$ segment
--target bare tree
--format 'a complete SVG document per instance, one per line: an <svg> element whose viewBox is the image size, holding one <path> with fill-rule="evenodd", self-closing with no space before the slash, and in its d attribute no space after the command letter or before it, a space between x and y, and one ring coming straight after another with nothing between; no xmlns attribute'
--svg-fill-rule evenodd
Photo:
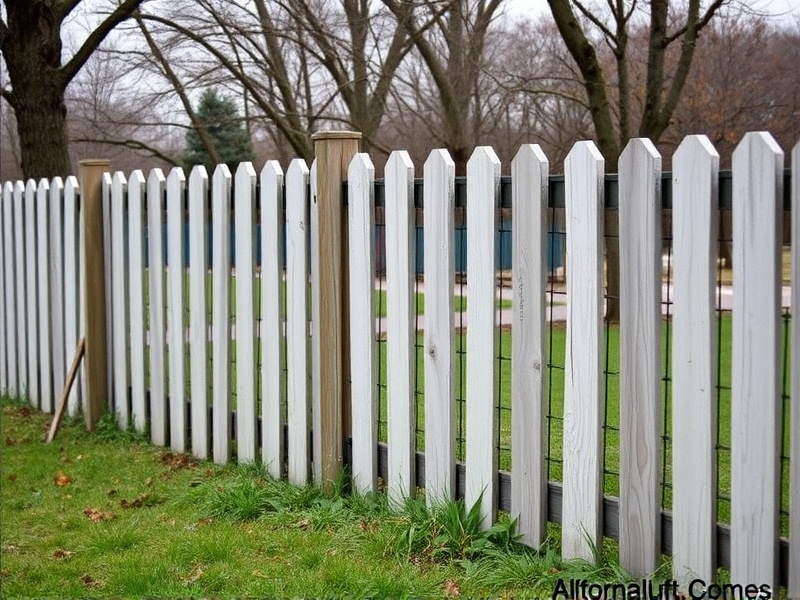
<svg viewBox="0 0 800 600"><path fill-rule="evenodd" d="M70 168L66 122L65 92L69 84L112 30L129 16L145 0L127 0L112 3L109 11L74 54L66 62L62 61L62 28L66 19L81 4L83 0L3 0L7 19L0 18L0 51L7 67L10 86L0 90L0 94L14 110L20 140L21 166L26 177L48 177L68 174Z"/></svg>

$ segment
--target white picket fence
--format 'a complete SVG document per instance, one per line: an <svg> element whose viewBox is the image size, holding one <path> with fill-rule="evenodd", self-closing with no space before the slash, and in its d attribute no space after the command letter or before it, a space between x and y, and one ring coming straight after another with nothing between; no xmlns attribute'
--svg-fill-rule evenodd
<svg viewBox="0 0 800 600"><path fill-rule="evenodd" d="M316 171L298 158L286 170L269 160L258 177L251 163L241 164L233 176L223 164L209 177L201 166L192 170L187 181L182 171L105 175L104 185L110 404L122 427L148 428L153 443L222 463L231 460L233 441L239 462L262 461L276 478L285 459L290 482L309 483L319 406L313 363L320 351L312 320L315 288ZM784 155L768 133L749 133L733 154L733 236L732 487L729 567L734 583L779 586L781 434L781 263ZM688 136L673 156L672 405L672 562L674 575L684 586L695 577L713 582L718 564L716 475L717 375L716 302L718 155L705 136ZM662 551L661 466L661 306L662 298L661 157L648 139L632 140L618 161L621 266L619 536L621 564L639 577L653 573ZM64 383L64 374L84 326L83 269L78 181L5 182L1 194L0 390L11 396L27 395L32 404L50 413ZM566 159L567 312L561 524L563 557L591 559L603 536L603 269L604 161L592 142L580 142ZM512 162L513 256L511 510L526 543L536 546L544 540L549 488L546 478L546 223L549 165L539 146L525 145ZM495 282L495 218L500 191L500 162L491 148L479 147L467 165L468 268L465 503L479 502L486 527L496 519L499 492ZM454 341L454 164L445 150L434 150L424 165L425 328L424 339L424 484L429 502L454 497L456 490ZM387 491L393 504L415 491L414 167L407 152L393 152L385 168L388 424ZM368 155L358 154L348 171L350 333L352 396L352 477L359 491L377 490L378 472L374 238L374 169ZM800 459L790 461L790 476L789 597L800 599ZM792 240L800 238L800 143L792 151ZM800 453L800 401L793 397L790 411L791 455ZM235 209L235 320L231 316L233 290L229 239L232 205ZM255 269L256 192L260 194L261 270ZM791 357L791 388L800 387L800 351ZM792 244L792 281L800 281L800 244ZM81 409L81 382L69 398L70 414ZM791 324L791 346L800 348L800 319ZM185 218L189 233L189 266L183 266ZM166 213L167 253L162 252L162 215ZM281 405L283 385L288 389L285 424ZM792 287L792 306L800 302L798 287ZM237 368L232 389L231 352ZM260 277L260 308L254 289ZM285 240L285 272L280 258Z"/></svg>

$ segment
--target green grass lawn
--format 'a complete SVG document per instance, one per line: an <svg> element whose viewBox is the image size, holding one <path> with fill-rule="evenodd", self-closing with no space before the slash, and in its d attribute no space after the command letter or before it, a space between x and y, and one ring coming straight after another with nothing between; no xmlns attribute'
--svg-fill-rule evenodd
<svg viewBox="0 0 800 600"><path fill-rule="evenodd" d="M450 595L517 597L550 595L557 577L593 577L602 580L626 579L608 553L600 557L600 567L563 562L557 557L558 533L537 553L514 543L514 526L505 519L489 532L481 532L460 503L451 503L436 511L427 511L422 500L411 500L400 511L389 511L383 494L365 497L337 493L327 497L314 487L298 488L270 480L255 466L221 467L151 446L128 433L115 431L113 420L104 417L96 433L86 434L80 421L66 421L53 444L42 443L50 417L4 398L0 404L0 430L4 441L0 449L0 597L198 597L221 596L286 597L446 597Z"/></svg>

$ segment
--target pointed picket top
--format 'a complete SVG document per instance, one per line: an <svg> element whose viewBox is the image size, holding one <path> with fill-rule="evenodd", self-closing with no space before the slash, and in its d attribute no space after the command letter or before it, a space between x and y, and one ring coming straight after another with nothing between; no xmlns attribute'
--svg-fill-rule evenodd
<svg viewBox="0 0 800 600"><path fill-rule="evenodd" d="M437 149L431 152L424 165L424 190L425 222L424 233L425 261L426 319L424 350L425 388L425 449L426 461L425 478L426 500L429 506L453 499L455 494L455 408L454 345L454 254L453 250L455 191L455 165L447 150Z"/></svg>
<svg viewBox="0 0 800 600"><path fill-rule="evenodd" d="M131 413L133 425L139 433L145 431L146 423L145 355L146 350L145 333L145 266L144 262L145 252L145 224L144 205L146 185L146 179L142 170L134 170L129 176L128 193L129 285L130 295L130 327Z"/></svg>
<svg viewBox="0 0 800 600"><path fill-rule="evenodd" d="M115 171L112 176L112 193L114 193L113 190L118 190L122 187L127 185L127 179L125 175L122 171ZM120 193L119 191L115 193Z"/></svg>
<svg viewBox="0 0 800 600"><path fill-rule="evenodd" d="M13 185L10 181L6 181L2 190L3 236L2 261L7 283L4 284L4 288L0 293L5 294L5 323L8 342L6 346L7 350L8 378L5 391L10 396L18 396L21 389L19 385L16 334L17 313L15 289L12 284L14 268L13 241L14 234L12 217L13 197Z"/></svg>
<svg viewBox="0 0 800 600"><path fill-rule="evenodd" d="M565 160L566 244L567 295L569 299L567 310L564 407L563 466L564 475L562 537L562 555L567 559L579 558L591 561L602 542L602 432L603 282L603 241L604 159L593 142L583 141L575 144Z"/></svg>
<svg viewBox="0 0 800 600"><path fill-rule="evenodd" d="M38 260L37 264L38 284L38 318L40 330L39 347L39 359L41 367L41 411L49 413L53 412L54 400L51 374L53 369L52 356L51 301L51 250L49 192L50 188L47 180L43 178L37 183L36 192L37 245Z"/></svg>
<svg viewBox="0 0 800 600"><path fill-rule="evenodd" d="M519 149L512 162L512 269L514 296L512 319L511 383L512 387L511 464L511 516L518 519L521 542L533 547L540 547L546 535L546 507L547 489L546 466L546 437L545 366L547 362L545 342L545 296L547 272L545 259L546 252L549 161L539 145L525 144Z"/></svg>
<svg viewBox="0 0 800 600"><path fill-rule="evenodd" d="M352 399L352 471L354 488L363 493L377 491L377 444L378 440L377 423L378 409L377 400L377 368L375 348L375 312L373 299L374 283L374 186L375 168L367 153L357 153L350 162L348 169L348 241L350 332L350 356L344 358L350 361Z"/></svg>
<svg viewBox="0 0 800 600"><path fill-rule="evenodd" d="M257 457L256 373L254 269L255 265L255 224L254 220L255 210L256 173L251 162L243 162L238 166L235 177L234 197L236 293L236 357L237 365L236 388L237 397L236 424L237 458L240 463L255 462Z"/></svg>
<svg viewBox="0 0 800 600"><path fill-rule="evenodd" d="M780 250L782 242L783 152L771 135L765 132L752 132L746 134L733 153L733 296L731 414L731 582L736 583L762 582L777 590L778 532L775 526L779 519L780 497L780 477L775 465L780 463L781 401L782 387L780 357L781 315L781 283Z"/></svg>
<svg viewBox="0 0 800 600"><path fill-rule="evenodd" d="M208 458L208 402L209 398L208 375L208 294L206 282L208 270L208 191L209 177L204 165L195 165L190 172L188 183L189 196L188 207L189 296L190 368L191 434L191 449L194 456L203 460Z"/></svg>
<svg viewBox="0 0 800 600"><path fill-rule="evenodd" d="M620 321L620 488L631 492L620 496L620 562L634 576L643 577L655 571L661 557L659 480L660 474L660 412L661 356L653 348L660 348L662 268L661 213L661 156L648 138L634 138L629 141L619 159Z"/></svg>
<svg viewBox="0 0 800 600"><path fill-rule="evenodd" d="M16 293L17 319L16 325L17 331L17 355L19 378L19 391L26 396L30 391L30 373L28 367L28 358L27 351L28 347L34 340L28 339L26 323L27 323L26 311L28 306L27 287L25 281L25 253L24 208L24 185L22 181L15 181L13 188L13 206L14 248L13 252L16 283L14 289Z"/></svg>
<svg viewBox="0 0 800 600"><path fill-rule="evenodd" d="M182 190L186 182L185 174L183 168L179 167L173 167L168 174L166 183L168 192L168 194L173 193L178 189Z"/></svg>
<svg viewBox="0 0 800 600"><path fill-rule="evenodd" d="M148 194L152 193L154 191L158 188L164 185L166 180L162 169L158 168L154 168L150 170L147 178Z"/></svg>
<svg viewBox="0 0 800 600"><path fill-rule="evenodd" d="M271 476L276 479L280 479L284 452L284 420L281 408L282 401L281 392L283 379L282 364L282 327L283 315L281 291L282 274L283 226L282 218L283 212L282 204L284 185L284 173L278 161L268 160L260 172L261 216L261 351L262 361L261 370L262 392L262 461Z"/></svg>
<svg viewBox="0 0 800 600"><path fill-rule="evenodd" d="M716 481L716 427L717 339L715 318L717 249L719 155L706 136L692 135L684 138L673 156L672 184L673 196L673 290L672 396L673 548L673 575L684 593L695 576L710 582L716 574L716 490L710 482Z"/></svg>
<svg viewBox="0 0 800 600"><path fill-rule="evenodd" d="M307 210L306 197L309 178L309 170L304 160L295 158L290 164L286 178L286 276L287 312L286 333L287 355L287 383L288 477L290 482L296 485L305 485L308 481L309 463L311 455L308 442L309 422L308 339L307 332L308 312L306 287L309 260L306 243L309 215Z"/></svg>
<svg viewBox="0 0 800 600"><path fill-rule="evenodd" d="M497 422L495 404L497 385L496 356L495 264L496 208L499 199L501 163L493 149L487 146L476 147L467 164L467 266L469 289L469 301L467 305L467 334L466 439L466 464L465 503L468 509L480 501L481 527L486 530L495 520L498 494L496 482L497 453L496 438Z"/></svg>
<svg viewBox="0 0 800 600"><path fill-rule="evenodd" d="M406 498L412 497L416 490L415 451L416 406L414 393L415 357L415 296L414 292L415 260L414 165L407 151L393 151L385 167L385 222L392 225L385 230L386 250L387 313L387 380L388 474L387 483L389 501L394 508L401 508Z"/></svg>
<svg viewBox="0 0 800 600"><path fill-rule="evenodd" d="M212 452L214 463L225 464L230 460L231 437L230 418L230 282L231 191L232 177L229 168L224 164L220 164L215 168L212 181L212 328L214 339L212 347Z"/></svg>
<svg viewBox="0 0 800 600"><path fill-rule="evenodd" d="M789 429L791 433L790 448L790 456L795 457L790 463L790 491L789 514L794 516L790 521L789 540L800 540L800 486L800 414L800 395L796 392L791 395L790 415L792 420ZM800 238L800 141L794 146L791 157L791 196L792 208L791 212L792 226L792 265L791 282L800 282L800 243L796 243ZM800 543L796 542L790 545L789 558L789 568L788 597L793 600L800 600ZM800 352L793 352L791 368L791 390L800 390ZM792 348L800 348L800 319L792 319ZM800 305L800 286L795 283L792 287L792 313L797 314Z"/></svg>
<svg viewBox="0 0 800 600"><path fill-rule="evenodd" d="M28 298L26 313L27 336L29 341L27 358L29 373L28 399L32 406L38 409L40 399L39 376L39 361L38 344L40 340L37 313L38 291L36 254L37 250L36 217L36 182L32 179L28 179L25 184L24 204L25 208L25 275Z"/></svg>
<svg viewBox="0 0 800 600"><path fill-rule="evenodd" d="M312 293L311 304L312 335L311 354L311 411L312 435L311 448L312 456L322 456L322 386L320 326L321 301L319 293ZM319 231L319 205L317 201L317 175L318 165L316 157L310 167L309 178L310 212L309 216L311 236L310 247L311 264L310 266L312 290L320 290ZM323 461L313 461L313 481L319 485L323 485Z"/></svg>

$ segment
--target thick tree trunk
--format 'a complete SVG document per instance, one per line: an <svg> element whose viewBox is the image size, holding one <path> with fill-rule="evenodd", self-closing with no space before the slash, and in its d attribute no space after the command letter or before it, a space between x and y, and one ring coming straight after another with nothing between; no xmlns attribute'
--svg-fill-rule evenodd
<svg viewBox="0 0 800 600"><path fill-rule="evenodd" d="M15 110L20 140L22 168L25 177L35 179L69 175L71 167L68 151L68 138L66 126L66 111L63 90L44 81L32 81L23 85L15 82L14 94L15 98ZM45 79L40 76L34 79Z"/></svg>

